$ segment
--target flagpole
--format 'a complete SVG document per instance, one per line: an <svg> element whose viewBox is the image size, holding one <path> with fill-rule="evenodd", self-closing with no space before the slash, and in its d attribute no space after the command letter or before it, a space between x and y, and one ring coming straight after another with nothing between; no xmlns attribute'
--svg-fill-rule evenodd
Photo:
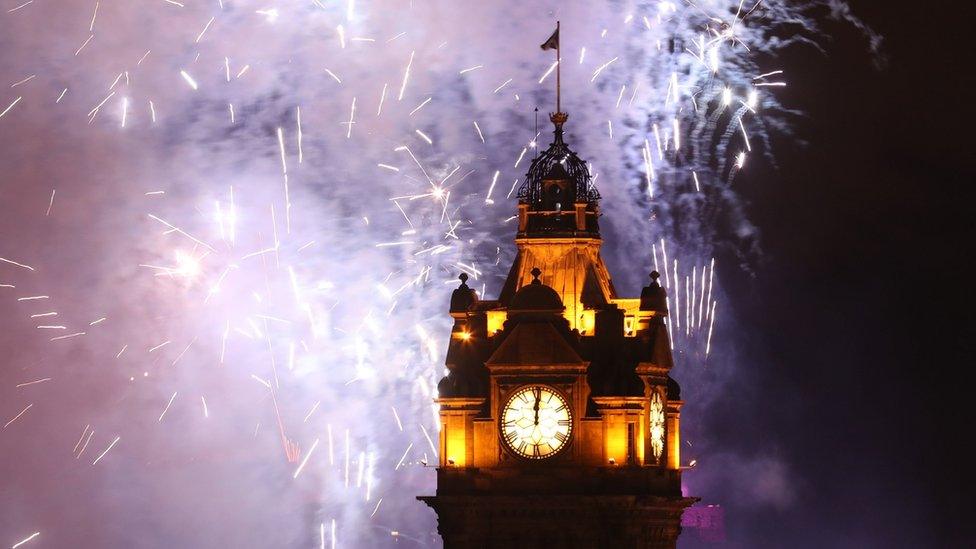
<svg viewBox="0 0 976 549"><path fill-rule="evenodd" d="M557 113L561 112L560 93L561 82L560 78L561 58L560 44L562 40L560 34L560 23L558 20L556 32L557 38L557 64L556 68L557 72L557 107L556 111Z"/></svg>
<svg viewBox="0 0 976 549"><path fill-rule="evenodd" d="M538 106L535 109L535 133L532 141L535 143L535 157L537 160L539 153L539 147L537 141L539 137L538 122Z"/></svg>

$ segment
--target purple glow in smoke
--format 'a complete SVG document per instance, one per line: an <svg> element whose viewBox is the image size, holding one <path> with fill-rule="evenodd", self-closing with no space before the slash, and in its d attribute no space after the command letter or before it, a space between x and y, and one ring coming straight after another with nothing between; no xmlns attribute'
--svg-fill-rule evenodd
<svg viewBox="0 0 976 549"><path fill-rule="evenodd" d="M552 55L537 48L558 16L563 22L563 98L569 143L589 162L602 195L608 255L623 293L634 294L657 257L684 312L672 321L681 381L704 406L736 368L713 349L703 376L709 320L722 291L710 285L713 247L728 233L747 259L757 240L733 190L742 155L766 153L767 128L787 131L786 112L775 97L791 69L775 63L779 49L816 38L815 15L830 5L838 16L851 17L834 3L629 2L622 5L483 3L169 1L117 2L8 2L0 16L0 307L0 405L1 543L55 546L195 547L374 546L396 531L401 540L436 546L434 515L413 496L430 492L437 425L433 399L449 327L445 306L459 270L472 275L479 293L495 296L513 255L513 188L533 155L533 108L553 109ZM769 456L759 465L737 456L721 456L741 467L773 471L771 503L789 505L788 468ZM693 492L708 496L711 484L687 475ZM548 144L549 123L542 123L539 144Z"/></svg>

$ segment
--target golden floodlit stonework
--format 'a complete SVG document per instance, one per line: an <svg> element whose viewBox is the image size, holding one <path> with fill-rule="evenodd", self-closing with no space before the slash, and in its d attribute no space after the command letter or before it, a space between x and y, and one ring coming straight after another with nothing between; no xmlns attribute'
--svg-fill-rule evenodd
<svg viewBox="0 0 976 549"><path fill-rule="evenodd" d="M446 356L447 375L439 384L440 426L436 496L419 497L437 512L439 531L447 548L518 547L597 547L660 548L676 546L682 511L697 500L682 495L680 456L680 388L670 375L673 363L666 322L668 301L655 273L638 298L619 297L600 254L599 194L593 186L586 165L563 141L562 127L568 116L553 116L555 142L534 160L519 192L517 254L497 300L482 300L466 283L466 273L449 301L454 322Z"/></svg>

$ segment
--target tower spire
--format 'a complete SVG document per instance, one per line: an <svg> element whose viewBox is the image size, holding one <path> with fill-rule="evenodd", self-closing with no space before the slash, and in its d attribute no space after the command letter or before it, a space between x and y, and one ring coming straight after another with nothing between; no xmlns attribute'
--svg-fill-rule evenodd
<svg viewBox="0 0 976 549"><path fill-rule="evenodd" d="M550 37L540 46L544 50L557 50L556 112L549 112L549 117L554 126L554 139L546 151L537 153L518 192L520 215L519 234L551 237L557 234L600 236L597 225L599 192L593 187L587 164L574 153L564 141L563 127L569 116L561 109L560 38L561 24L557 20L557 27Z"/></svg>

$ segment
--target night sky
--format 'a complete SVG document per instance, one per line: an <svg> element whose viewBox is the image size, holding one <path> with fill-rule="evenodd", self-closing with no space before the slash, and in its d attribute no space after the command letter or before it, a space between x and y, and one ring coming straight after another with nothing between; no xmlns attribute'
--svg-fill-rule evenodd
<svg viewBox="0 0 976 549"><path fill-rule="evenodd" d="M0 433L0 548L41 532L22 547L316 547L336 520L340 548L391 544L389 530L403 531L402 546L437 546L433 514L412 497L433 491L432 473L420 465L428 449L432 388L442 372L447 300L458 270L477 264L485 276L474 287L494 298L513 255L510 200L504 197L526 166L511 166L531 135L533 106L552 103L551 82L537 83L551 61L539 48L556 17L575 22L574 57L587 46L584 69L566 69L563 105L571 112L567 139L584 159L595 161L606 220L605 258L622 295L636 295L665 237L684 263L703 266L714 257L719 311L709 360L703 360L704 334L687 342L675 374L684 388L683 434L699 463L684 478L690 493L725 509L726 547L953 547L973 544L964 383L973 362L971 284L963 262L972 256L972 185L976 174L970 128L973 120L971 38L959 36L970 22L958 7L850 0L851 12L872 30L829 16L828 0L810 14L820 31L807 30L816 44L753 46L750 64L733 65L729 82L748 82L756 71L784 68L787 85L763 95L770 124L753 130L756 151L732 180L726 170L707 170L742 147L734 134L714 156L661 164L657 203L648 203L641 144L657 111L615 109L614 100L641 70L660 100L669 81L652 44L624 24L618 4L477 7L437 1L428 7L357 2L355 15L344 6L286 8L282 2L188 3L134 10L102 0L98 20L89 27L94 1L0 5L0 423L33 406ZM426 195L396 210L388 198L430 192L421 165L451 188L459 238L445 237L442 204ZM90 123L84 114L103 99L120 70L132 71L130 125L121 128L119 95ZM291 440L304 450L321 441L298 483L297 463L285 460L272 406L278 405ZM50 342L29 314L58 309L58 322L89 332L81 338ZM209 208L228 205L231 183L243 221L232 247L222 225L216 230ZM417 250L448 242L451 251L430 258L431 275L414 289ZM173 250L196 257L192 273L161 276L145 265L174 265ZM700 164L710 210L690 194L687 175L678 169ZM281 163L287 164L295 213L286 237ZM304 164L297 163L295 105L306 125ZM268 353L282 373L279 400L272 403ZM194 235L194 243L145 217L149 211ZM326 424L335 431L337 464L326 463ZM212 303L202 304L210 283L229 277ZM83 459L72 458L93 425L96 433ZM342 482L341 456L352 454L352 481ZM410 84L400 89L405 66L417 53ZM50 306L16 298L50 293ZM376 112L380 88L389 85L382 117ZM619 54L620 58L597 79L594 69ZM360 461L372 494L355 478ZM708 210L710 222L680 223ZM684 537L680 547L716 547ZM606 138L607 119L613 118L617 141ZM208 255L196 238L221 245ZM153 48L141 73L134 62ZM147 98L160 113L150 125ZM266 252L281 237L280 258Z"/></svg>
<svg viewBox="0 0 976 549"><path fill-rule="evenodd" d="M752 279L729 267L724 280L743 324L722 334L739 342L742 364L751 364L757 374L729 392L708 419L727 444L757 450L773 444L797 472L796 501L784 509L738 507L729 511L729 539L746 540L744 546L801 547L905 547L964 546L973 542L971 468L963 464L969 453L963 449L971 427L963 424L968 397L962 381L972 363L972 285L962 263L972 257L971 187L976 175L971 144L972 102L966 99L974 82L964 40L951 31L961 13L952 8L922 8L916 3L852 2L852 9L884 37L885 67L876 71L859 45L863 39L851 30L832 25L826 56L798 47L785 57L791 65L804 67L783 97L803 112L796 133L809 143L801 147L787 140L775 141L778 169L767 166L748 180L749 209L761 230L765 256ZM747 417L748 428L728 419Z"/></svg>

